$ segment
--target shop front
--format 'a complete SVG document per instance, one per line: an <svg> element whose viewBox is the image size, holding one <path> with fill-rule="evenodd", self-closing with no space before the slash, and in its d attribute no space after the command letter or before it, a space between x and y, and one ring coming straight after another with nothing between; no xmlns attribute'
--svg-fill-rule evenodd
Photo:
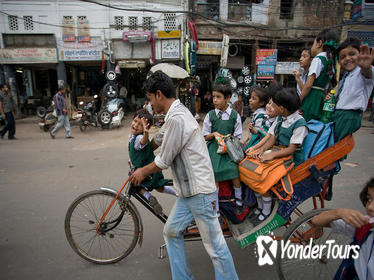
<svg viewBox="0 0 374 280"><path fill-rule="evenodd" d="M71 88L72 92L71 100L73 104L77 104L79 101L88 99L96 94L100 94L106 81L105 78L102 58L102 54L104 47L104 43L102 39L97 37L90 37L90 42L79 42L75 41L71 42L65 42L61 40L57 42L59 58L65 64L67 75L67 82Z"/></svg>
<svg viewBox="0 0 374 280"><path fill-rule="evenodd" d="M51 97L57 90L57 73L56 69L57 59L57 55L56 48L39 48L33 47L31 48L8 48L0 49L0 64L2 65L5 78L5 81L10 85L10 89L15 100L17 101L18 107L23 113L32 113L36 106L41 105L49 105Z"/></svg>

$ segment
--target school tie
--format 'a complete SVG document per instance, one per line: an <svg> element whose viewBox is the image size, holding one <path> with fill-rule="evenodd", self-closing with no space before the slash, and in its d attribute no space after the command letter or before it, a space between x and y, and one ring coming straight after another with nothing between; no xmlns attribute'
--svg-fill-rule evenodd
<svg viewBox="0 0 374 280"><path fill-rule="evenodd" d="M339 85L337 94L336 99L336 104L342 91L343 90L345 81L349 73L350 72L346 71L343 76L342 79L342 81Z"/></svg>
<svg viewBox="0 0 374 280"><path fill-rule="evenodd" d="M222 120L222 114L223 114L220 110L218 113L218 116L217 116L219 120Z"/></svg>

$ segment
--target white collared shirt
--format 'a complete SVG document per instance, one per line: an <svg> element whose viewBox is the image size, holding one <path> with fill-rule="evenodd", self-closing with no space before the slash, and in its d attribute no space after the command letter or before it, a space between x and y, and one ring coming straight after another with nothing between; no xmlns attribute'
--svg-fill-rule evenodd
<svg viewBox="0 0 374 280"><path fill-rule="evenodd" d="M300 79L303 85L305 85L306 81L307 71L303 70L305 71L300 75ZM301 94L301 89L298 83L297 84L297 92L300 97Z"/></svg>
<svg viewBox="0 0 374 280"><path fill-rule="evenodd" d="M338 90L341 86L344 81L344 83L342 91L337 93L338 101L336 105L336 109L345 110L358 110L365 111L367 107L368 101L372 92L374 84L374 68L372 65L372 77L368 79L364 77L361 73L361 68L358 66L350 72L349 72L345 79L345 81L341 80L339 83Z"/></svg>
<svg viewBox="0 0 374 280"><path fill-rule="evenodd" d="M134 144L135 151L136 150L138 151L144 148L148 143L144 144L146 145L141 144L141 141L143 137L143 134L141 134L135 135L131 134L129 142L131 143L131 140L132 142L135 137Z"/></svg>
<svg viewBox="0 0 374 280"><path fill-rule="evenodd" d="M267 118L267 117L265 108L261 107L261 108L256 109L254 113L253 114L252 119L251 121L255 120L254 125L255 128L263 128L262 122L263 124L263 120L265 117L265 123ZM262 118L256 119L258 115L263 114L265 115L264 118Z"/></svg>
<svg viewBox="0 0 374 280"><path fill-rule="evenodd" d="M308 133L308 130L306 126L302 126L293 130L293 133L290 139L290 144L292 144L301 145L303 142ZM298 120L303 118L297 111L286 117L282 117L283 121L282 122L281 127L286 128L288 128ZM275 136L275 129L277 125L277 121L275 121L269 129L268 133Z"/></svg>
<svg viewBox="0 0 374 280"><path fill-rule="evenodd" d="M313 58L310 66L308 72L308 77L314 74L316 75L316 79L319 77L324 68L322 61L317 57L320 56L324 56L327 60L327 54L326 52L322 52L317 55L317 56Z"/></svg>
<svg viewBox="0 0 374 280"><path fill-rule="evenodd" d="M241 140L242 134L242 126L240 114L238 113L234 128L234 132L233 136L237 137ZM205 136L214 132L213 130L212 132L212 124L209 117L209 113L208 113L205 118L203 124L203 136ZM222 111L222 115L221 119L224 120L229 120L232 110L232 108L228 107L223 113ZM218 113L221 111L217 109L214 109L217 116L218 118Z"/></svg>
<svg viewBox="0 0 374 280"><path fill-rule="evenodd" d="M203 193L208 194L216 191L214 175L206 143L201 131L199 125L188 109L178 100L174 100L165 117L165 122L160 131L162 138L162 143L160 148L160 152L156 157L154 161L159 168L164 169L171 167L175 187L178 195L182 197L188 197Z"/></svg>

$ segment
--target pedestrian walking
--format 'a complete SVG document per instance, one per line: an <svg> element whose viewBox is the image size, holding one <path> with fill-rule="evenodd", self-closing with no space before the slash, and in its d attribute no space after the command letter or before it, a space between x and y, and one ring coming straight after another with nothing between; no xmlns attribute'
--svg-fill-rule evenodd
<svg viewBox="0 0 374 280"><path fill-rule="evenodd" d="M144 167L136 169L131 178L132 182L138 185L149 175L171 166L174 177L174 186L178 194L178 198L172 209L163 231L168 250L172 279L193 279L188 263L184 243L183 232L194 219L199 229L205 248L213 263L216 279L228 279L233 280L238 279L232 257L223 235L215 210L216 190L213 171L207 147L198 123L190 112L175 96L175 90L172 80L161 71L157 71L146 81L145 88L146 94L156 112L166 114L165 123L159 133L162 137L154 138L151 143L161 147L160 153L155 157L154 161Z"/></svg>
<svg viewBox="0 0 374 280"><path fill-rule="evenodd" d="M15 134L15 122L14 115L16 111L16 107L13 99L10 92L9 93L9 88L7 84L1 84L0 87L0 112L2 117L6 122L6 124L4 128L0 131L0 135L2 139L3 139L6 133L8 132L8 138L9 140L13 140L18 139L14 136Z"/></svg>
<svg viewBox="0 0 374 280"><path fill-rule="evenodd" d="M65 84L64 86L59 87L58 91L53 98L53 99L55 106L58 119L57 123L53 130L50 133L51 138L54 139L57 133L62 126L64 126L66 132L66 136L65 137L69 139L74 138L71 134L69 118L66 103L64 96L68 88Z"/></svg>

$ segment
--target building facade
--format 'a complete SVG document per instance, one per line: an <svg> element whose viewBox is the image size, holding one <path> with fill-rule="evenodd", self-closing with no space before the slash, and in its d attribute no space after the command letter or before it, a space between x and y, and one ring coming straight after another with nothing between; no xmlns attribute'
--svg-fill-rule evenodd
<svg viewBox="0 0 374 280"><path fill-rule="evenodd" d="M185 35L186 12L189 4L183 0L109 1L91 1L69 1L55 0L49 1L16 0L0 2L0 29L1 37L0 62L1 66L0 81L9 83L12 91L21 108L44 102L48 103L57 89L59 83L66 83L72 88L72 101L75 102L77 96L98 94L105 83L104 72L108 69L121 69L121 81L128 90L130 100L136 101L142 97L141 84L150 66L156 62L167 61L180 64L183 59L183 39Z"/></svg>

